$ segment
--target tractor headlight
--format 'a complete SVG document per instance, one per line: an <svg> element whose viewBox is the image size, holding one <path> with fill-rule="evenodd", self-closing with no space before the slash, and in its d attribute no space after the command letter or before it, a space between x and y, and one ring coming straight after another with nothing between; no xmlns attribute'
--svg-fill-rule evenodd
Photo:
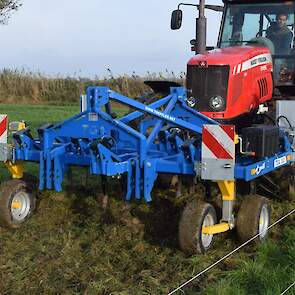
<svg viewBox="0 0 295 295"><path fill-rule="evenodd" d="M215 111L220 111L224 109L225 103L225 99L223 97L219 96L214 96L210 99L209 103L212 110L213 109Z"/></svg>

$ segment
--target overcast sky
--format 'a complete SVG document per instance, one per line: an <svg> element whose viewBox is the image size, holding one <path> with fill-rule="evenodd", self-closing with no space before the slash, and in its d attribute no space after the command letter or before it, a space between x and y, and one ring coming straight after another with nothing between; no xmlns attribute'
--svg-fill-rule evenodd
<svg viewBox="0 0 295 295"><path fill-rule="evenodd" d="M194 36L196 9L189 7L183 8L184 14L183 26L180 31L170 31L170 19L171 11L177 8L177 4L182 1L170 0L126 0L122 1L88 0L23 0L23 5L19 11L13 14L8 25L0 26L2 57L0 61L0 68L24 68L49 74L74 75L93 77L94 75L103 76L107 73L106 69L110 68L115 75L126 73L130 74L134 71L139 74L143 74L147 72L164 72L167 70L177 72L185 70L185 64L191 55L189 42ZM206 10L206 14L208 18L208 45L215 45L219 27L221 13ZM208 0L207 4L222 4L221 0ZM199 2L191 0L193 4Z"/></svg>

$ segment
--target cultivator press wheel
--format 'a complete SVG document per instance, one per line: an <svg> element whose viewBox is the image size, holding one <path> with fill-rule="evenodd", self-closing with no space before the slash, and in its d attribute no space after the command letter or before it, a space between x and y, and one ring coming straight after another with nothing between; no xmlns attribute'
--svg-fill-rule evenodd
<svg viewBox="0 0 295 295"><path fill-rule="evenodd" d="M191 254L195 252L202 253L207 252L212 245L213 241L213 235L207 234L202 234L202 228L206 226L211 226L217 223L216 211L212 205L198 200L193 200L192 202L188 203L184 209L180 220L179 227L179 241L181 249L186 253Z"/></svg>
<svg viewBox="0 0 295 295"><path fill-rule="evenodd" d="M36 200L35 196L32 191L30 183L29 184L23 180L15 180L17 179L7 181L1 184L0 189L0 225L10 228L19 228L32 214L35 208L36 204Z"/></svg>
<svg viewBox="0 0 295 295"><path fill-rule="evenodd" d="M237 223L237 230L239 238L244 242L250 239L259 233L260 235L255 239L256 243L260 243L266 239L268 232L268 228L270 224L270 207L268 199L264 197L257 195L250 195L245 197L245 200L243 201L238 214Z"/></svg>

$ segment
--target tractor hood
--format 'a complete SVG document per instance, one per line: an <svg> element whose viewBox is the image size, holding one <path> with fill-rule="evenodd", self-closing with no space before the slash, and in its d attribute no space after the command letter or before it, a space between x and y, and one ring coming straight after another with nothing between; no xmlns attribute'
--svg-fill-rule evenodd
<svg viewBox="0 0 295 295"><path fill-rule="evenodd" d="M253 112L261 104L271 99L273 88L272 74L273 70L272 57L268 48L263 47L245 46L238 46L220 49L216 49L202 54L197 55L188 61L186 86L190 103L195 108L207 116L214 119L220 118L225 120L235 118Z"/></svg>
<svg viewBox="0 0 295 295"><path fill-rule="evenodd" d="M230 47L219 49L215 49L211 51L201 54L195 56L189 60L188 65L195 65L205 67L212 65L217 66L217 65L221 66L228 65L232 68L236 67L235 66L248 61L255 63L255 59L253 60L257 55L258 59L260 56L267 59L267 62L270 62L271 56L269 49L264 47L244 46L237 46L235 47ZM257 65L261 63L258 60Z"/></svg>

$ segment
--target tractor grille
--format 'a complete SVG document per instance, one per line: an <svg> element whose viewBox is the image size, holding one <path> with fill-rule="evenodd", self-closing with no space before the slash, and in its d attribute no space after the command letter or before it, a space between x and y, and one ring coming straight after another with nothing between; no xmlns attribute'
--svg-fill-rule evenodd
<svg viewBox="0 0 295 295"><path fill-rule="evenodd" d="M215 110L211 108L209 102L212 97L216 96L220 96L225 99L225 103L223 109L218 111L225 111L226 107L227 92L230 67L228 66L214 66L202 67L194 65L188 65L187 74L187 80L188 98L192 96L196 99L196 103L195 108L199 111L215 112Z"/></svg>
<svg viewBox="0 0 295 295"><path fill-rule="evenodd" d="M264 97L264 96L268 95L268 90L267 79L265 78L260 78L262 79L258 80L259 89L260 93L260 98Z"/></svg>

